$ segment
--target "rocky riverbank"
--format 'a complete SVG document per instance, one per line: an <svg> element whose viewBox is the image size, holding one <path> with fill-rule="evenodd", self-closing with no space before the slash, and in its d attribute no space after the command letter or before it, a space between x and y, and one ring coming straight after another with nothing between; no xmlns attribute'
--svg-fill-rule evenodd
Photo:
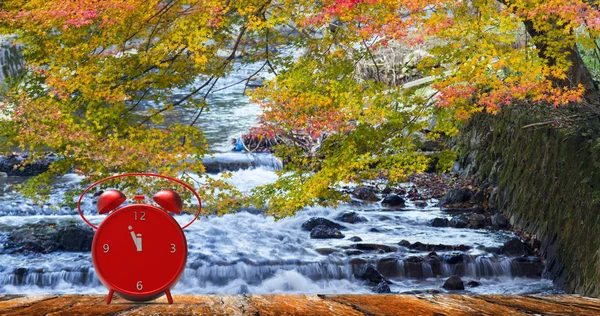
<svg viewBox="0 0 600 316"><path fill-rule="evenodd" d="M164 298L148 303L133 303L115 297L110 305L106 305L104 295L49 295L37 296L3 295L0 298L0 312L4 315L56 315L60 314L93 315L153 315L160 314L177 315L181 314L218 315L395 315L527 315L535 314L552 315L590 315L600 313L600 300L582 297L565 295L529 295L525 296L505 295L322 295L173 295L174 304L169 305Z"/></svg>
<svg viewBox="0 0 600 316"><path fill-rule="evenodd" d="M596 116L578 121L574 124L563 126L554 126L547 114L550 110L546 108L537 109L528 108L524 110L509 109L496 116L483 114L477 115L465 126L456 144L462 155L454 170L466 177L473 176L488 196L488 209L491 214L504 214L514 228L532 248L537 249L547 263L547 276L553 280L556 286L568 292L600 297L600 186L600 119Z"/></svg>

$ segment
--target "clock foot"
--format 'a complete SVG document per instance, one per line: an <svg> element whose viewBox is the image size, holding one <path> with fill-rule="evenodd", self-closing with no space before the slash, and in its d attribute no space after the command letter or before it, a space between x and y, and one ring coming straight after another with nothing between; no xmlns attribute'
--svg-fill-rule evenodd
<svg viewBox="0 0 600 316"><path fill-rule="evenodd" d="M169 304L173 304L173 300L169 289L168 289L164 292L166 293L167 299L169 303Z"/></svg>
<svg viewBox="0 0 600 316"><path fill-rule="evenodd" d="M106 300L106 304L110 304L111 301L113 296L114 290L110 289Z"/></svg>

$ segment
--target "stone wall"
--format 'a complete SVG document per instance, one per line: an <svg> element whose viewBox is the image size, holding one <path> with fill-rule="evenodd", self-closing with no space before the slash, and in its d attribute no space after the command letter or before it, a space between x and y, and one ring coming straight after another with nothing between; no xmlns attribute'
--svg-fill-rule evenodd
<svg viewBox="0 0 600 316"><path fill-rule="evenodd" d="M460 153L459 166L463 176L474 176L483 184L488 186L489 198L489 207L492 212L501 212L508 216L514 229L522 231L533 237L532 242L537 244L546 262L547 276L553 279L556 285L568 292L600 297L600 118L594 116L559 129L552 124L530 125L539 122L549 121L542 108L535 110L507 110L498 115L479 114L472 118L464 127L456 145Z"/></svg>

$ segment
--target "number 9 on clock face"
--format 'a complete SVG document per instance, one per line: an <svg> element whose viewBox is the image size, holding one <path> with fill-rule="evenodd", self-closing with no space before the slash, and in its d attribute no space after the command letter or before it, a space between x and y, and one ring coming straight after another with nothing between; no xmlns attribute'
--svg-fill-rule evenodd
<svg viewBox="0 0 600 316"><path fill-rule="evenodd" d="M168 213L161 209L151 205L141 204L133 204L122 208L110 214L99 226L92 245L92 255L95 268L99 278L105 286L115 290L118 295L131 300L146 300L162 295L164 291L172 288L177 282L184 270L187 256L187 244L184 234L179 225Z"/></svg>

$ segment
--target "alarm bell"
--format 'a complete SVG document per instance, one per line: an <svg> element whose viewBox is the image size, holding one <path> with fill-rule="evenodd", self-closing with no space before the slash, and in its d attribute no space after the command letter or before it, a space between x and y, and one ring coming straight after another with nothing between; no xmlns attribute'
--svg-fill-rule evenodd
<svg viewBox="0 0 600 316"><path fill-rule="evenodd" d="M115 190L108 190L103 192L98 199L97 204L97 210L99 214L104 214L109 212L113 210L126 201L126 196L119 191Z"/></svg>
<svg viewBox="0 0 600 316"><path fill-rule="evenodd" d="M164 209L175 214L180 214L183 208L183 203L181 198L177 193L172 190L162 190L153 195L153 200ZM126 201L126 196L118 190L107 190L100 195L97 202L97 210L99 214L105 214L115 209ZM135 200L141 200L138 198L144 196L136 196Z"/></svg>
<svg viewBox="0 0 600 316"><path fill-rule="evenodd" d="M163 208L168 211L176 214L180 214L183 207L183 203L181 197L177 193L172 190L161 190L154 195L153 198L154 201Z"/></svg>

